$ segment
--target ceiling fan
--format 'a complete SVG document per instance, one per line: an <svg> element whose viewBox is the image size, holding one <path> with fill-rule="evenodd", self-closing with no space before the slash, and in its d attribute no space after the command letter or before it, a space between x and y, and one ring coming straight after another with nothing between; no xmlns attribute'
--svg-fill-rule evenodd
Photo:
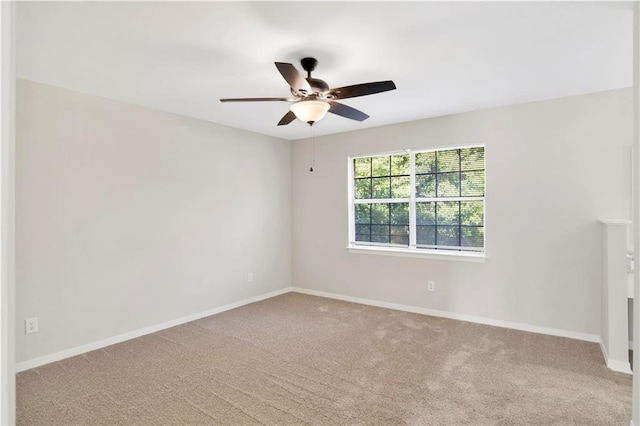
<svg viewBox="0 0 640 426"><path fill-rule="evenodd" d="M318 62L315 58L307 57L301 60L302 67L307 73L306 79L291 63L275 62L276 67L289 85L293 97L245 98L228 98L220 99L221 102L265 102L273 101L292 102L290 109L278 123L278 126L287 125L297 118L311 125L320 120L328 112L350 119L360 121L366 120L369 116L361 111L338 102L338 100L374 94L396 89L394 82L390 80L358 84L331 89L326 82L320 79L311 77L311 72L315 70Z"/></svg>

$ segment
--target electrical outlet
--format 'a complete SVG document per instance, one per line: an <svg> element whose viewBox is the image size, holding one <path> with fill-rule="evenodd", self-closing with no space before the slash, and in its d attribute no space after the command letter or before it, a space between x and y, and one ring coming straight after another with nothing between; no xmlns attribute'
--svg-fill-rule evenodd
<svg viewBox="0 0 640 426"><path fill-rule="evenodd" d="M436 281L431 280L427 281L427 287L428 291L433 292L435 291L435 282Z"/></svg>
<svg viewBox="0 0 640 426"><path fill-rule="evenodd" d="M25 319L25 334L28 334L38 332L38 317L33 317L35 318L31 318Z"/></svg>
<svg viewBox="0 0 640 426"><path fill-rule="evenodd" d="M247 276L247 281L248 283L252 283L254 280L254 274L251 272L249 272Z"/></svg>

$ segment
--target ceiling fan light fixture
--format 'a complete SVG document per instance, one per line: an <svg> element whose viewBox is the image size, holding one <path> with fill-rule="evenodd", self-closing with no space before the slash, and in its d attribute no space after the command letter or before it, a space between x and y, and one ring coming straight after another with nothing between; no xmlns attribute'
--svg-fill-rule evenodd
<svg viewBox="0 0 640 426"><path fill-rule="evenodd" d="M306 123L312 124L321 120L326 114L330 108L329 103L316 100L308 100L306 101L300 101L291 105L290 110L294 113L297 118Z"/></svg>

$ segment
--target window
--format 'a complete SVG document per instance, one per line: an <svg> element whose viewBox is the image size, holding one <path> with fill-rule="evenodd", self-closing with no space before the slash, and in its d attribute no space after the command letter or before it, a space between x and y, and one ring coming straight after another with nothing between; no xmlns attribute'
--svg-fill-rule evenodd
<svg viewBox="0 0 640 426"><path fill-rule="evenodd" d="M461 148L425 151L405 151L397 153L354 158L350 159L350 247L370 246L387 247L419 252L484 252L485 149L482 145Z"/></svg>

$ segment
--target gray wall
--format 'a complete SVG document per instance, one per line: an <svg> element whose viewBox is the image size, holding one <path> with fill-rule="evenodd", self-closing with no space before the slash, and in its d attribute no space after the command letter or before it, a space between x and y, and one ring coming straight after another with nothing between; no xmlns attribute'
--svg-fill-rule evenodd
<svg viewBox="0 0 640 426"><path fill-rule="evenodd" d="M315 172L309 173L309 143L305 139L293 143L293 285L308 289L477 317L599 336L600 330L601 241L599 218L628 219L630 214L630 147L632 140L632 92L630 88L467 113L316 138ZM347 158L351 156L405 149L457 146L480 142L486 144L486 249L489 257L485 263L475 263L349 253L346 249L348 239ZM427 280L436 280L436 292L427 292Z"/></svg>
<svg viewBox="0 0 640 426"><path fill-rule="evenodd" d="M25 361L200 312L291 285L291 217L290 142L19 79L17 87L16 229L17 247L17 362ZM40 332L25 336L22 322L29 317L39 317ZM254 272L255 282L247 284L247 272Z"/></svg>

